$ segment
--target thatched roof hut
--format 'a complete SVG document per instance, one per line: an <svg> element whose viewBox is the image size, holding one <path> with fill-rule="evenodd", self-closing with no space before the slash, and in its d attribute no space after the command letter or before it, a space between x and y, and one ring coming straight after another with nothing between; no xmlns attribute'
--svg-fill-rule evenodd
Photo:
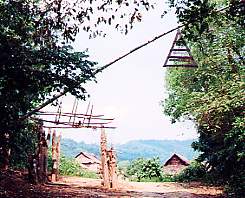
<svg viewBox="0 0 245 198"><path fill-rule="evenodd" d="M177 174L188 166L190 163L186 158L179 154L173 153L175 154L172 154L168 160L164 163L163 167L163 171L168 174Z"/></svg>
<svg viewBox="0 0 245 198"><path fill-rule="evenodd" d="M98 159L97 158L93 153L81 152L75 157L76 161L78 161L80 163L81 167L82 167L89 170L96 172L98 172L101 164L101 161Z"/></svg>

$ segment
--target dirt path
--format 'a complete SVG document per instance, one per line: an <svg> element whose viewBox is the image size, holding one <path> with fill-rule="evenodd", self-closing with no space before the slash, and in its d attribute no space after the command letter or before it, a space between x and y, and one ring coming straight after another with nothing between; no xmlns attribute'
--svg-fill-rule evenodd
<svg viewBox="0 0 245 198"><path fill-rule="evenodd" d="M24 178L26 178L20 172L19 174L13 173L0 173L0 198L61 198L67 198L65 197L74 198L105 198L103 197L126 198L134 197L139 198L143 197L147 197L176 198L219 198L224 197L220 194L222 193L221 189L217 188L204 186L199 183L191 183L187 184L175 183L145 183L129 182L121 181L119 184L119 188L110 190L106 189L101 186L101 180L97 179L88 179L77 177L63 177L61 181L54 183L50 183L43 185L32 185L27 182Z"/></svg>
<svg viewBox="0 0 245 198"><path fill-rule="evenodd" d="M219 188L205 186L200 183L196 182L188 183L183 184L183 183L166 182L164 183L144 182L138 183L140 182L129 182L123 181L119 182L119 189L115 190L106 190L101 187L101 180L89 179L82 178L76 177L63 177L61 182L58 184L66 184L77 188L94 189L93 193L95 197L155 197L178 198L196 198L201 197L199 198L210 197L221 197L222 190Z"/></svg>

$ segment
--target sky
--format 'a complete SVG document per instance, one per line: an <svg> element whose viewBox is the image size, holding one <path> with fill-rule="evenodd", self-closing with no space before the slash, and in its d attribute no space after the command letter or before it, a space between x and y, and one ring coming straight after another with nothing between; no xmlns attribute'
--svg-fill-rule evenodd
<svg viewBox="0 0 245 198"><path fill-rule="evenodd" d="M167 96L167 92L165 84L165 76L166 68L162 67L170 48L176 33L174 32L162 38L143 48L114 64L96 76L97 78L97 83L89 83L85 86L91 97L85 102L80 100L78 111L85 113L89 101L93 106L93 114L102 114L109 118L116 118L109 126L116 126L116 129L110 129L106 130L108 139L111 144L121 144L131 140L140 139L156 139L160 140L167 139L176 139L180 140L197 138L196 130L193 123L189 121L172 124L169 117L163 114L163 108L161 103ZM87 34L82 32L78 36L74 44L75 50L82 51L87 49L91 60L98 62L98 66L102 66L108 63L127 52L160 34L176 27L177 25L176 19L173 13L168 14L161 18L163 8L159 6L154 10L144 14L142 22L136 24L134 28L126 36L118 32L111 30L107 31L107 38L98 37L94 39L89 39ZM57 131L62 133L62 138L70 138L76 141L83 141L87 143L99 143L100 129L95 130L89 129L59 129ZM62 97L62 103L63 111L67 111L71 112L74 100L72 96Z"/></svg>

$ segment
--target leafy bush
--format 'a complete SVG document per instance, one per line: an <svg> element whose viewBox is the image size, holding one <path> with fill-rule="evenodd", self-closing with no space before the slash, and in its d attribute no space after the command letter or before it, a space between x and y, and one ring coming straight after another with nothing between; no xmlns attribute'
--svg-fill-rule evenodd
<svg viewBox="0 0 245 198"><path fill-rule="evenodd" d="M78 162L73 159L72 159L62 156L61 159L59 169L59 171L61 175L78 176L89 178L98 178L97 174L94 172L83 169L82 168Z"/></svg>
<svg viewBox="0 0 245 198"><path fill-rule="evenodd" d="M73 176L80 176L86 178L98 178L98 175L94 172L83 169L77 161L75 161L75 159L64 157L66 156L62 155L60 161L59 169L59 173L62 175ZM50 171L52 170L52 166L51 149L49 149L48 164L48 170Z"/></svg>
<svg viewBox="0 0 245 198"><path fill-rule="evenodd" d="M163 174L162 179L161 177L161 182L176 182L176 179L174 175L167 174Z"/></svg>
<svg viewBox="0 0 245 198"><path fill-rule="evenodd" d="M201 181L203 181L206 176L206 173L205 166L199 162L195 161L193 161L187 168L182 171L177 175L174 178L174 180L182 182L197 181L203 180Z"/></svg>
<svg viewBox="0 0 245 198"><path fill-rule="evenodd" d="M127 168L127 175L132 178L129 178L134 181L161 181L163 177L163 174L161 166L160 159L158 158L147 159L141 158L139 158L135 160L131 162L131 163Z"/></svg>

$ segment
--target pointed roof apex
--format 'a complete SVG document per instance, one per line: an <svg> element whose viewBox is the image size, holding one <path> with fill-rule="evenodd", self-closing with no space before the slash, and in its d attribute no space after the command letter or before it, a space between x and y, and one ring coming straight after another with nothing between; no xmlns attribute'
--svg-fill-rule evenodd
<svg viewBox="0 0 245 198"><path fill-rule="evenodd" d="M167 166L172 158L175 156L184 164L182 165L189 165L190 163L188 159L187 159L183 156L179 154L175 153L173 153L169 159L164 163L164 166Z"/></svg>

